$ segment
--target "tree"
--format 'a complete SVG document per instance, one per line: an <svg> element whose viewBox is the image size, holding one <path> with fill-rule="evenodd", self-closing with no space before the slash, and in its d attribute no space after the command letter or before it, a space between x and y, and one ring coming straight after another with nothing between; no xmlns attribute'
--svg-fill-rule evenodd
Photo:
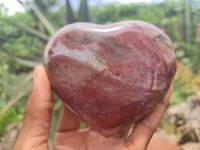
<svg viewBox="0 0 200 150"><path fill-rule="evenodd" d="M74 16L73 9L72 11L71 5L69 0L66 0L66 4L67 14L66 13L67 18L67 22L68 24L73 23L76 21L75 17Z"/></svg>
<svg viewBox="0 0 200 150"><path fill-rule="evenodd" d="M89 22L89 13L87 0L80 0L79 16L79 21Z"/></svg>
<svg viewBox="0 0 200 150"><path fill-rule="evenodd" d="M185 29L186 33L186 39L187 43L191 43L191 9L190 0L185 0L185 17L186 31Z"/></svg>

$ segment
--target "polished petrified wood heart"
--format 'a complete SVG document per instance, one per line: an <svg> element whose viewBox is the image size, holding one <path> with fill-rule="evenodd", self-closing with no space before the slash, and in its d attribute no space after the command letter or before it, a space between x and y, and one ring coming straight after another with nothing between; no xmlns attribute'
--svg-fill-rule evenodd
<svg viewBox="0 0 200 150"><path fill-rule="evenodd" d="M98 25L86 23L78 23L66 26L58 31L48 44L44 56L44 63L53 89L63 102L68 106L84 121L92 128L105 136L110 136L123 129L123 128L140 119L150 112L151 112L158 101L162 100L168 90L176 70L176 58L171 41L163 32L153 25L139 21L128 21L105 25Z"/></svg>

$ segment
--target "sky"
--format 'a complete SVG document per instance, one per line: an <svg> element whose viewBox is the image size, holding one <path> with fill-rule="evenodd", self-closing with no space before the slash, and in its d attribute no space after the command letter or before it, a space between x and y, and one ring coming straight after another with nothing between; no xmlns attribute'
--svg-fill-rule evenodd
<svg viewBox="0 0 200 150"><path fill-rule="evenodd" d="M19 3L15 0L0 0L0 3L4 3L4 4L8 9L9 7L9 12L8 13L9 15L13 15L15 12L20 11L24 11L24 10Z"/></svg>
<svg viewBox="0 0 200 150"><path fill-rule="evenodd" d="M8 14L9 15L13 15L15 12L20 11L24 11L24 10L19 3L15 0L0 0L0 4L1 3L3 2L5 6L9 9ZM150 2L159 1L164 1L162 0L88 0L89 4L90 5L105 4L103 3L118 2L123 3L125 4L131 2L148 2L146 3ZM79 5L79 1L81 0L71 0L72 6L73 8L77 8ZM64 2L66 0L59 0Z"/></svg>

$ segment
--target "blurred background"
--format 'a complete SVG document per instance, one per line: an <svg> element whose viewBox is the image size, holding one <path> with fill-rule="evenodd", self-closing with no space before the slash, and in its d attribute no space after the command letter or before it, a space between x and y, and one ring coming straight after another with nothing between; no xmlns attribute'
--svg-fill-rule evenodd
<svg viewBox="0 0 200 150"><path fill-rule="evenodd" d="M11 149L20 127L26 102L30 93L32 82L32 76L34 67L43 63L42 57L45 46L52 35L61 27L74 22L90 22L100 24L105 24L127 20L142 20L154 24L163 30L172 40L178 60L178 66L176 75L173 84L173 91L168 109L161 122L157 132L174 143L181 145L183 149L192 150L199 149L200 135L200 70L200 0L0 0L0 150L7 150ZM56 99L51 132L49 141L51 141L56 128L56 124L58 117L61 101ZM82 129L86 125L82 123Z"/></svg>

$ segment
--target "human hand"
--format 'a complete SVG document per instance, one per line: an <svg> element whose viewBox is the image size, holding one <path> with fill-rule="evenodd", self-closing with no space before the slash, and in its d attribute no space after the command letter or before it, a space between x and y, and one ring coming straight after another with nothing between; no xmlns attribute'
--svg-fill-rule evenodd
<svg viewBox="0 0 200 150"><path fill-rule="evenodd" d="M172 89L170 88L164 99L159 103L158 103L153 112L152 112L143 119L135 123L134 128L128 128L114 136L106 138L94 131L89 128L85 129L80 129L80 121L78 117L73 113L63 104L61 108L61 113L59 118L58 127L53 140L51 150L145 150L160 121L165 110L168 104ZM34 74L34 79L32 91L26 106L24 117L20 133L16 142L13 150L48 150L48 139L50 131L50 125L52 116L53 108L53 101L50 83L43 67L40 66L35 69Z"/></svg>

